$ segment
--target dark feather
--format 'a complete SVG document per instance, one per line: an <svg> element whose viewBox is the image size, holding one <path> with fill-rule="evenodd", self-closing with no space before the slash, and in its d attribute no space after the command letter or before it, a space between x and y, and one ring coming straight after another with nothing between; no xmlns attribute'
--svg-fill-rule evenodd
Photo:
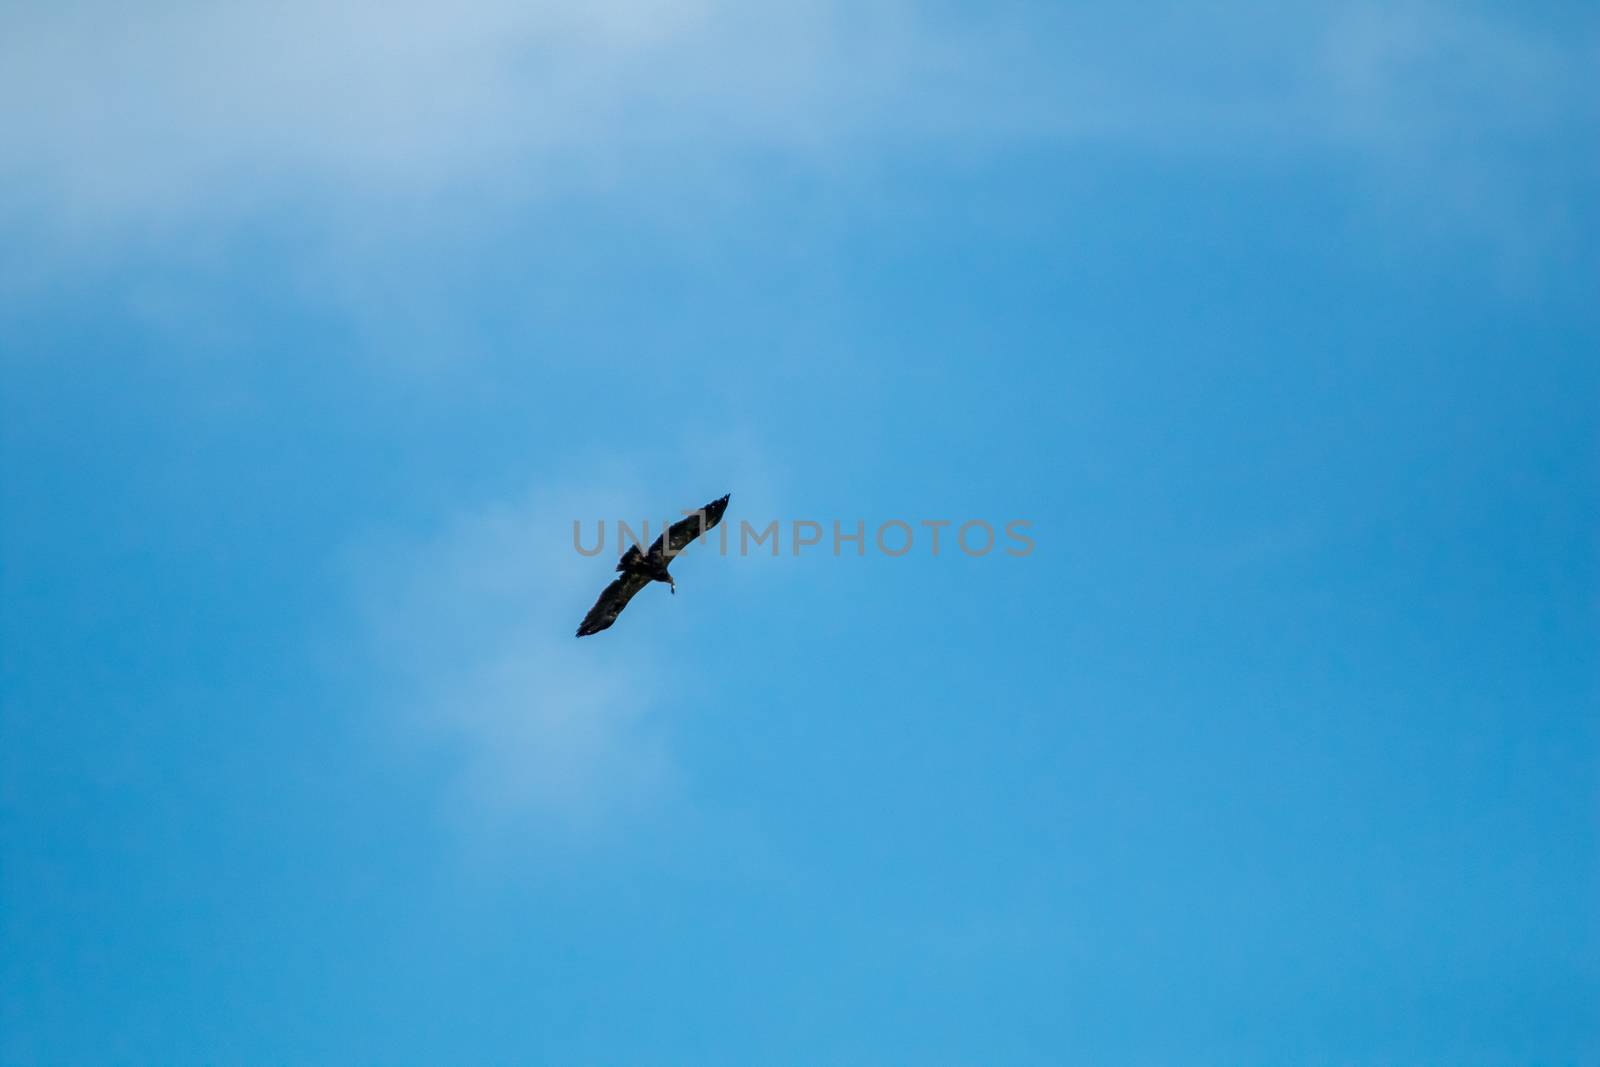
<svg viewBox="0 0 1600 1067"><path fill-rule="evenodd" d="M650 579L636 572L629 572L621 575L608 585L583 620L575 635L579 637L594 634L610 627L634 595L650 583Z"/></svg>
<svg viewBox="0 0 1600 1067"><path fill-rule="evenodd" d="M648 553L653 563L668 563L698 536L718 525L728 505L729 495L725 496L706 505L697 512L671 525L668 530L651 545Z"/></svg>

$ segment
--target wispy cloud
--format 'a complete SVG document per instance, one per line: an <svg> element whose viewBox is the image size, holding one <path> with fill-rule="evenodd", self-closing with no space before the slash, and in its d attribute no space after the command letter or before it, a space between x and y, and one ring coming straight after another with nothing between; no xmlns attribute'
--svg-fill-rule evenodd
<svg viewBox="0 0 1600 1067"><path fill-rule="evenodd" d="M472 178L524 193L618 179L632 151L704 140L810 148L877 121L895 85L927 58L916 23L888 5L811 2L781 7L698 0L606 0L592 4L479 0L459 5L338 0L328 3L166 4L134 11L116 6L38 6L10 14L0 53L0 110L8 135L0 164L9 186L81 221L246 206L293 181L320 195L402 195Z"/></svg>
<svg viewBox="0 0 1600 1067"><path fill-rule="evenodd" d="M475 820L536 816L542 821L575 826L612 818L668 789L674 772L665 738L651 720L664 666L647 628L637 627L626 647L590 642L579 648L572 633L609 568L576 555L569 542L572 517L614 511L637 493L591 490L536 494L521 502L487 507L458 517L431 539L363 550L358 571L378 679L381 727L405 744L435 754L448 769L449 794Z"/></svg>
<svg viewBox="0 0 1600 1067"><path fill-rule="evenodd" d="M1016 6L961 17L897 2L738 4L715 0L601 0L588 4L478 0L460 4L292 1L285 3L30 6L8 11L0 45L0 187L12 205L71 227L95 229L234 215L274 201L354 203L431 194L466 183L480 196L510 199L635 182L641 169L696 165L742 151L787 152L824 167L914 141L958 152L999 139L1110 139L1164 151L1259 152L1268 145L1314 145L1383 160L1433 158L1447 147L1527 132L1589 100L1581 88L1595 42L1542 32L1536 24L1438 4L1344 5L1322 10L1172 7L1116 16Z"/></svg>

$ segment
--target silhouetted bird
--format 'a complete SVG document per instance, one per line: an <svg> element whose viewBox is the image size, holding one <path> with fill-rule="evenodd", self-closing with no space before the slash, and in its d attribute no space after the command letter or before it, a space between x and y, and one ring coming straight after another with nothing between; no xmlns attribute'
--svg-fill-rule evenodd
<svg viewBox="0 0 1600 1067"><path fill-rule="evenodd" d="M666 582L675 595L675 580L668 570L669 563L695 538L720 523L731 494L710 503L699 511L675 523L643 553L637 544L629 546L615 568L621 575L608 585L583 620L576 633L578 637L594 634L611 626L635 594L653 581Z"/></svg>

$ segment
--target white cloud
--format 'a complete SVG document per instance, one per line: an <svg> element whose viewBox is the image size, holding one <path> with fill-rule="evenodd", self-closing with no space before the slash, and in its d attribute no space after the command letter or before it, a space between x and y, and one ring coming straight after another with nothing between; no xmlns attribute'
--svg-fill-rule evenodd
<svg viewBox="0 0 1600 1067"><path fill-rule="evenodd" d="M1543 28L1535 15L1491 15L1441 3L1351 4L1314 8L1255 6L1060 9L1054 5L939 10L895 0L799 0L784 4L702 0L469 0L448 6L411 0L248 0L220 6L178 1L144 5L38 4L6 11L0 44L0 223L44 239L30 244L70 259L108 234L170 238L179 224L184 247L268 209L316 212L358 242L469 206L480 213L573 191L645 190L658 197L674 180L734 184L739 161L778 155L835 175L904 150L981 158L1018 142L1109 143L1155 154L1251 160L1289 152L1352 160L1384 187L1462 222L1493 214L1509 232L1538 210L1524 142L1596 118L1586 80L1596 42Z"/></svg>
<svg viewBox="0 0 1600 1067"><path fill-rule="evenodd" d="M608 820L657 798L674 776L666 735L651 720L669 674L648 626L632 626L625 642L574 639L577 622L609 575L609 562L581 557L571 547L572 518L613 512L636 492L546 493L519 505L488 507L457 519L432 542L361 553L360 580L381 683L380 725L417 749L437 753L450 767L451 796L473 821L536 817L542 822L573 826Z"/></svg>
<svg viewBox="0 0 1600 1067"><path fill-rule="evenodd" d="M518 189L613 179L629 147L691 144L701 139L812 146L871 120L885 90L915 58L914 28L883 4L802 3L783 8L696 0L604 0L587 4L493 0L447 5L367 0L222 4L47 6L9 14L0 46L0 121L9 132L0 159L6 179L47 204L91 222L128 213L192 212L201 198L245 205L287 180L356 195L402 193L489 174Z"/></svg>

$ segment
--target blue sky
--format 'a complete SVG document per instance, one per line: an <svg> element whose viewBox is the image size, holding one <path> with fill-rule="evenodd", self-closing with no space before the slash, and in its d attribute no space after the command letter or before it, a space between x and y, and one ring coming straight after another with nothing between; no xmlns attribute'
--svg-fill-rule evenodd
<svg viewBox="0 0 1600 1067"><path fill-rule="evenodd" d="M1136 13L1055 5L611 0L577 9L482 0L455 6L337 3L154 6L135 23L110 5L19 5L0 23L0 1060L8 1064L549 1063L553 1064L1576 1063L1600 1061L1600 680L1596 621L1597 175L1596 13L1585 4L1154 5ZM571 520L658 518L731 491L730 520L1030 520L1031 556L721 558L700 546L596 639L570 637L611 567L572 552Z"/></svg>

